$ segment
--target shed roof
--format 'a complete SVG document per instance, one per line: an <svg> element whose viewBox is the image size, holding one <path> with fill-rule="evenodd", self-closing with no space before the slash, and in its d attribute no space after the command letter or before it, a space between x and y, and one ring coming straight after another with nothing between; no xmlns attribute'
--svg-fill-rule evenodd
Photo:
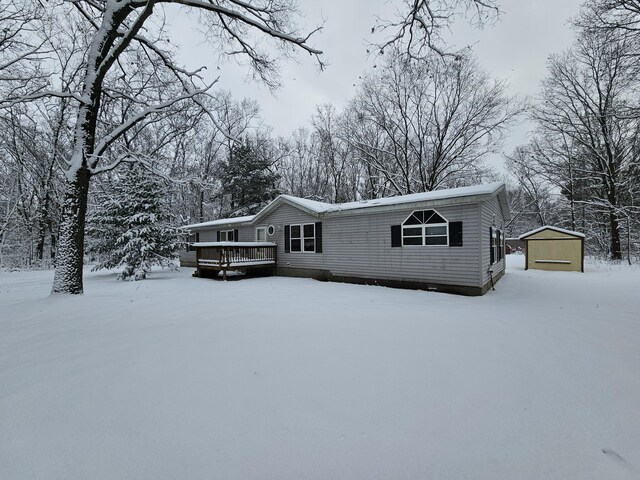
<svg viewBox="0 0 640 480"><path fill-rule="evenodd" d="M546 225L541 227L540 227L525 233L518 238L521 240L523 240L535 234L545 230L552 230L561 233L581 238L585 238L585 235L581 233L553 226Z"/></svg>

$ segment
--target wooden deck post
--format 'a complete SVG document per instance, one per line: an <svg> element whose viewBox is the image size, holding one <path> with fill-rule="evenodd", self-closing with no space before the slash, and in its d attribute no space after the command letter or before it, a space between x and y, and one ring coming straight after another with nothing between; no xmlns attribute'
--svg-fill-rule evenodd
<svg viewBox="0 0 640 480"><path fill-rule="evenodd" d="M274 261L273 272L273 276L276 276L277 272L277 245L272 247L273 249L273 257Z"/></svg>

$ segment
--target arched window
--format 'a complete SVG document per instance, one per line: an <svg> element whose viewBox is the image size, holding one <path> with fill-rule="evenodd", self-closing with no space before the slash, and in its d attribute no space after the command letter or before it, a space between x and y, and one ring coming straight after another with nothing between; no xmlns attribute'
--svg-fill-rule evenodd
<svg viewBox="0 0 640 480"><path fill-rule="evenodd" d="M448 221L434 210L423 210L421 211L415 211L406 219L402 225L402 245L435 245L448 246Z"/></svg>

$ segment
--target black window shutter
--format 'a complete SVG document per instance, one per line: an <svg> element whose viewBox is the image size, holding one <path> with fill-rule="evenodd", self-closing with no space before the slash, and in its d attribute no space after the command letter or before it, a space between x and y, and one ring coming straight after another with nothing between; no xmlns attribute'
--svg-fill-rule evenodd
<svg viewBox="0 0 640 480"><path fill-rule="evenodd" d="M318 253L322 253L322 222L316 222L315 225L315 252Z"/></svg>
<svg viewBox="0 0 640 480"><path fill-rule="evenodd" d="M493 237L493 228L489 226L489 231L490 259L490 265L494 264L495 262L494 254Z"/></svg>
<svg viewBox="0 0 640 480"><path fill-rule="evenodd" d="M234 241L237 242L239 241L238 236L239 238L239 231L238 229L234 229Z"/></svg>
<svg viewBox="0 0 640 480"><path fill-rule="evenodd" d="M220 242L220 236L221 238L220 231L215 232L217 233L217 240L215 241Z"/></svg>
<svg viewBox="0 0 640 480"><path fill-rule="evenodd" d="M461 221L454 222L449 222L449 247L459 247L463 246L463 227Z"/></svg>
<svg viewBox="0 0 640 480"><path fill-rule="evenodd" d="M195 242L200 242L200 237L199 232L196 232L195 235Z"/></svg>
<svg viewBox="0 0 640 480"><path fill-rule="evenodd" d="M499 262L502 258L501 238L501 232L499 229L496 234L497 255L497 259Z"/></svg>
<svg viewBox="0 0 640 480"><path fill-rule="evenodd" d="M401 225L392 225L391 228L391 246L394 247L401 247L402 245L402 238Z"/></svg>
<svg viewBox="0 0 640 480"><path fill-rule="evenodd" d="M289 254L290 250L290 225L285 225L284 228L284 252Z"/></svg>

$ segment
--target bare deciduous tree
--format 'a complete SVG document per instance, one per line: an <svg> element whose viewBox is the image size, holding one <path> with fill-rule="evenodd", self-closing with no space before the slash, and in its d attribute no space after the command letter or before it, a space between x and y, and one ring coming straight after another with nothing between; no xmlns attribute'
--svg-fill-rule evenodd
<svg viewBox="0 0 640 480"><path fill-rule="evenodd" d="M363 161L378 176L382 176L393 194L405 194L473 183L485 174L483 159L489 154L498 150L509 123L523 110L521 104L507 96L505 83L490 79L470 56L445 59L432 55L431 61L407 59L397 55L390 55L381 73L369 76L363 83L351 106L351 131L348 136Z"/></svg>
<svg viewBox="0 0 640 480"><path fill-rule="evenodd" d="M499 14L498 2L494 0L402 0L393 19L379 20L377 26L372 29L372 33L377 29L389 34L384 40L376 45L379 50L383 52L390 48L398 48L401 55L409 58L420 59L428 58L435 52L439 55L445 56L458 53L447 49L442 38L443 31L449 30L457 18L464 16L475 26L480 27L495 20Z"/></svg>
<svg viewBox="0 0 640 480"><path fill-rule="evenodd" d="M81 70L77 72L77 81L62 91L42 91L29 98L54 97L70 99L76 112L74 132L65 167L66 180L53 293L83 293L82 273L85 221L90 178L97 173L106 171L134 158L128 150L133 138L147 126L182 111L185 103L194 102L204 109L202 99L212 84L205 83L199 72L186 70L174 60L173 49L163 30L165 5L174 5L199 13L210 39L216 41L222 55L242 55L250 64L255 75L270 86L277 86L277 57L266 47L275 43L286 57L295 49L305 51L320 61L321 52L308 45L309 34L300 35L295 24L297 12L294 3L288 0L265 0L249 3L238 0L124 0L118 1L78 0L51 7L49 13L61 24L77 26L83 39Z"/></svg>

